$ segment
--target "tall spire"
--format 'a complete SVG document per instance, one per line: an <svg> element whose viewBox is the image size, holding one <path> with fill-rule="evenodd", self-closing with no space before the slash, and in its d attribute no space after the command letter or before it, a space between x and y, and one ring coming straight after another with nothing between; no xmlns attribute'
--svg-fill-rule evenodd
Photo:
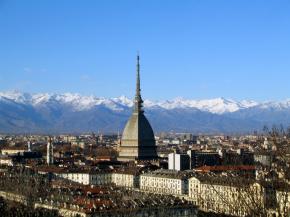
<svg viewBox="0 0 290 217"><path fill-rule="evenodd" d="M136 70L137 68L136 73L137 71L136 80L136 96L140 95L140 64L139 62L140 58L138 53L137 56L137 61Z"/></svg>
<svg viewBox="0 0 290 217"><path fill-rule="evenodd" d="M142 106L143 101L141 95L140 90L141 92L140 85L140 71L139 54L137 54L137 64L136 69L137 67L136 74L136 88L135 103L134 112L137 113L143 113Z"/></svg>

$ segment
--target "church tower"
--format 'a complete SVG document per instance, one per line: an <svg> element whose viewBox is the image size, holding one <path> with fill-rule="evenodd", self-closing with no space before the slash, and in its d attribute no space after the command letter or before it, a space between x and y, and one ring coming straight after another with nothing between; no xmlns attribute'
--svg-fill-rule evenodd
<svg viewBox="0 0 290 217"><path fill-rule="evenodd" d="M27 151L30 152L31 152L31 141L28 141L27 144Z"/></svg>
<svg viewBox="0 0 290 217"><path fill-rule="evenodd" d="M53 144L50 137L49 136L49 140L47 144L47 164L50 165L54 164L53 148Z"/></svg>
<svg viewBox="0 0 290 217"><path fill-rule="evenodd" d="M141 96L140 81L140 73L139 54L137 57L136 88L136 92L134 101L134 105L133 112L124 129L122 136L119 155L118 160L121 161L147 160L158 159L157 155L154 134L151 126L144 114L143 105L143 101Z"/></svg>

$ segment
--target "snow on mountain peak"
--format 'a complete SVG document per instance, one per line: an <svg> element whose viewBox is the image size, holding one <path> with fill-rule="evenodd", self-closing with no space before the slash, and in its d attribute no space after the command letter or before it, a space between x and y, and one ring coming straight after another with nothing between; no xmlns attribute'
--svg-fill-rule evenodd
<svg viewBox="0 0 290 217"><path fill-rule="evenodd" d="M190 100L179 97L169 101L170 100L156 102L147 100L146 99L144 103L146 107L151 107L158 106L165 109L186 108L195 108L203 111L212 112L210 113L220 114L228 112L233 112L237 111L241 109L252 107L257 105L257 103L253 101L243 101L239 102L229 99L220 98L201 100Z"/></svg>
<svg viewBox="0 0 290 217"><path fill-rule="evenodd" d="M6 92L0 92L0 99L6 99L16 102L16 103L29 104L33 106L45 106L49 103L55 103L71 106L76 111L88 110L98 106L102 106L115 111L122 111L128 107L132 107L134 103L133 100L123 96L112 98L97 97L92 95L86 96L75 93L54 94L46 93L31 94L27 93L22 93L18 91L10 91ZM186 99L179 97L172 100L163 100L155 101L146 99L144 102L144 106L148 108L160 108L168 110L177 109L197 109L216 114L230 113L257 106L264 109L269 108L281 109L290 108L290 99L278 102L268 102L258 103L254 101L248 100L237 101L230 99L220 98L197 100Z"/></svg>
<svg viewBox="0 0 290 217"><path fill-rule="evenodd" d="M133 105L133 100L130 99L125 96L122 95L122 96L116 98L112 98L113 101L120 104L124 106L132 107Z"/></svg>
<svg viewBox="0 0 290 217"><path fill-rule="evenodd" d="M0 92L0 96L1 98L5 98L13 101L19 103L26 103L30 101L31 99L31 95L27 93L23 93L15 90L13 91Z"/></svg>
<svg viewBox="0 0 290 217"><path fill-rule="evenodd" d="M278 110L287 109L289 109L290 107L290 99L285 99L287 100L276 102L270 101L264 102L260 104L259 103L259 107L264 109L271 108Z"/></svg>

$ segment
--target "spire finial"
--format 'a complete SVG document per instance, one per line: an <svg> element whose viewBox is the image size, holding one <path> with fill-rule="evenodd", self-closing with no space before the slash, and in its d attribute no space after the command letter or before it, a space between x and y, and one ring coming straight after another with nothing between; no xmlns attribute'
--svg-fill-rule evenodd
<svg viewBox="0 0 290 217"><path fill-rule="evenodd" d="M139 59L140 61L139 54L137 54L137 76L136 80L137 78L136 83L136 96L139 95L140 95L140 66Z"/></svg>
<svg viewBox="0 0 290 217"><path fill-rule="evenodd" d="M141 97L141 93L139 92L141 92L140 83L140 61L139 52L137 52L137 67L136 65L137 70L136 75L137 73L136 78L136 90L135 101L135 105L134 112L141 113L139 112L143 112L142 109L142 105L143 101Z"/></svg>

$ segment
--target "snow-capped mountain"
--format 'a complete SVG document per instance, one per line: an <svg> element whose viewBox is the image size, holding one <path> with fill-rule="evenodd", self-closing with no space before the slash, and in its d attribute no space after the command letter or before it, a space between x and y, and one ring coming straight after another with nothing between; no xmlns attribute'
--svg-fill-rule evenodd
<svg viewBox="0 0 290 217"><path fill-rule="evenodd" d="M0 97L11 100L15 102L25 104L29 104L35 106L40 106L53 101L62 104L66 104L71 106L77 111L88 110L98 105L103 105L113 110L120 111L124 110L124 107L133 107L133 100L123 96L115 98L108 98L92 96L83 96L79 94L66 93L62 94L50 94L46 93L42 94L33 94L23 93L14 91L12 92L0 92ZM162 101L158 101L144 100L144 106L148 108L152 108L157 107L170 110L171 109L184 108L182 109L189 108L187 109L193 108L212 113L219 114L238 111L238 110L253 107L258 105L258 103L253 101L242 101L240 102L228 99L220 98L205 100L190 100L182 98L175 98L177 99Z"/></svg>
<svg viewBox="0 0 290 217"><path fill-rule="evenodd" d="M0 99L11 100L15 102L34 106L36 107L43 106L49 103L58 103L61 105L68 105L72 107L76 111L81 111L88 110L94 107L94 106L103 105L110 109L118 111L119 110L123 110L123 106L129 107L133 105L133 102L127 98L123 96L116 98L109 99L101 97L89 96L83 96L79 94L68 93L60 94L50 94L46 93L42 94L33 94L23 93L14 91L12 92L0 92Z"/></svg>
<svg viewBox="0 0 290 217"><path fill-rule="evenodd" d="M253 101L247 101L245 100L240 102L228 99L220 98L205 100L190 100L182 98L176 98L176 99L169 101L152 102L152 101L145 100L145 106L150 108L151 107L158 106L165 109L187 108L193 108L198 109L202 111L205 111L216 114L221 114L225 113L239 111L237 110L253 107L259 104Z"/></svg>
<svg viewBox="0 0 290 217"><path fill-rule="evenodd" d="M108 98L93 96L86 96L71 93L57 94L41 93L35 94L23 93L15 91L8 92L0 92L0 131L5 132L24 132L29 131L34 132L41 132L52 131L57 132L70 131L75 132L92 130L113 131L119 131L123 129L124 125L132 110L133 100L123 96L115 98ZM221 98L201 100L193 100L181 98L177 98L172 100L156 101L144 99L144 105L147 116L152 123L153 128L158 131L165 130L170 130L200 132L237 132L255 130L260 130L265 125L279 124L290 125L290 100L278 102L257 102L248 100L238 101L230 99Z"/></svg>

